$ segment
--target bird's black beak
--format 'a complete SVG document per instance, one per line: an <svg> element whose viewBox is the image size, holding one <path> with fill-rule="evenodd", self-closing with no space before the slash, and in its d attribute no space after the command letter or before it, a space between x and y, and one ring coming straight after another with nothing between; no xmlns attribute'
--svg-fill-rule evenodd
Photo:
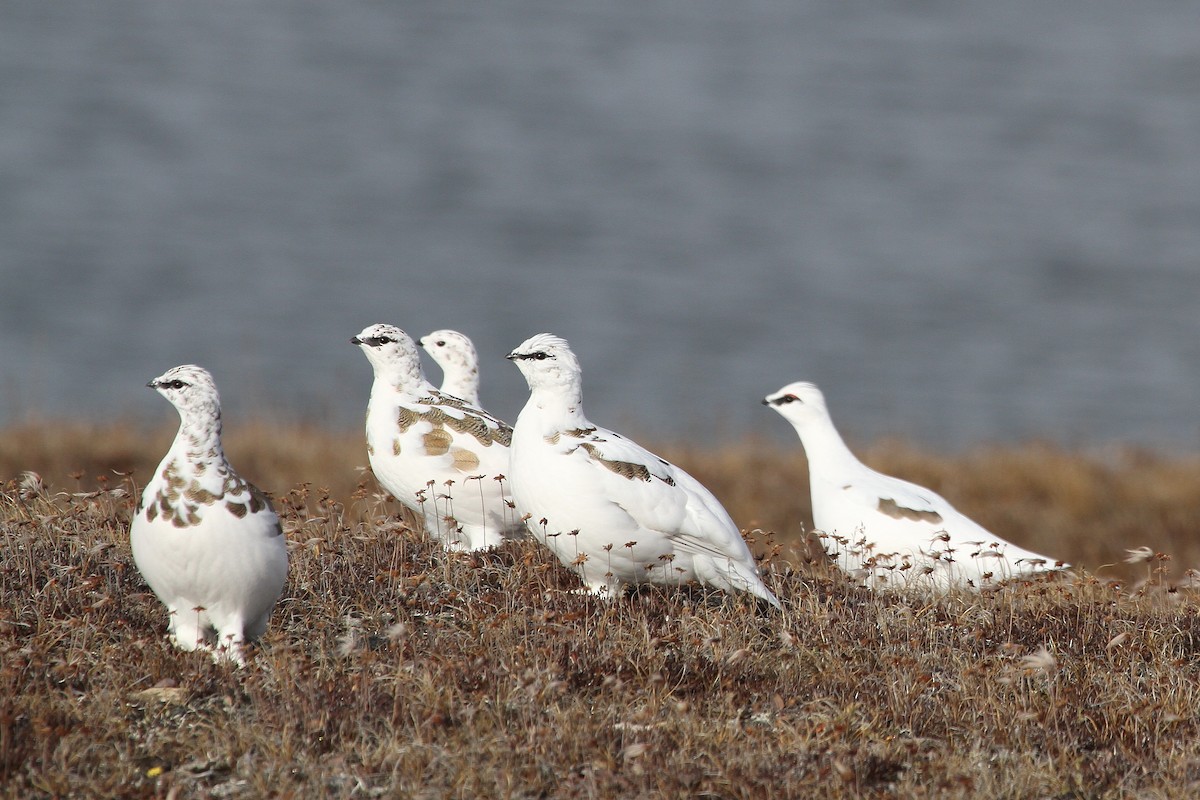
<svg viewBox="0 0 1200 800"><path fill-rule="evenodd" d="M351 344L358 345L364 344L363 342L358 336L354 336L349 340Z"/></svg>
<svg viewBox="0 0 1200 800"><path fill-rule="evenodd" d="M508 360L515 360L520 357L514 352L511 352L504 357Z"/></svg>
<svg viewBox="0 0 1200 800"><path fill-rule="evenodd" d="M157 387L157 379L147 382L146 387L156 389Z"/></svg>
<svg viewBox="0 0 1200 800"><path fill-rule="evenodd" d="M771 403L770 399L766 398L764 398L761 402L761 404L766 405L771 405Z"/></svg>

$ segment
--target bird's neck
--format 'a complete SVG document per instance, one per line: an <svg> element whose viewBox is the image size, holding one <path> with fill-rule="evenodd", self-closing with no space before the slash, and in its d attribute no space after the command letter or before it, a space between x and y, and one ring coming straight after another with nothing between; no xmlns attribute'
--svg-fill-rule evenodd
<svg viewBox="0 0 1200 800"><path fill-rule="evenodd" d="M413 369L393 369L375 375L372 395L426 396L435 389L425 378L418 367Z"/></svg>
<svg viewBox="0 0 1200 800"><path fill-rule="evenodd" d="M453 366L446 369L443 384L443 388L451 394L461 398L471 400L477 395L478 387L478 378L477 371L465 366Z"/></svg>
<svg viewBox="0 0 1200 800"><path fill-rule="evenodd" d="M179 430L170 450L170 457L189 462L201 462L208 463L225 461L221 440L221 422L219 411L215 416L191 417L184 417Z"/></svg>
<svg viewBox="0 0 1200 800"><path fill-rule="evenodd" d="M467 362L461 361L451 361L443 365L444 372L447 377L451 377L456 381L460 383L465 383L476 379L478 375L478 368Z"/></svg>
<svg viewBox="0 0 1200 800"><path fill-rule="evenodd" d="M859 460L848 447L831 421L818 424L811 424L797 429L803 444L810 466L810 471L827 473L840 471L860 464Z"/></svg>
<svg viewBox="0 0 1200 800"><path fill-rule="evenodd" d="M583 408L581 387L577 386L533 389L526 408L535 412L543 428L556 430L586 427L587 421Z"/></svg>

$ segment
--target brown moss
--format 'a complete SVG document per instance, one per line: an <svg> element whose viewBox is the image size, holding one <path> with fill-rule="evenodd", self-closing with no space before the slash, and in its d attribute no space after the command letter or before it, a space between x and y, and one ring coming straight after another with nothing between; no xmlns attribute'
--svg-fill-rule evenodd
<svg viewBox="0 0 1200 800"><path fill-rule="evenodd" d="M1189 537L1200 514L1197 461L1135 452L1089 456L1040 446L938 457L890 442L864 450L872 466L930 485L1002 535L1019 540L1042 521L1031 542L1089 567L1074 580L1019 583L990 592L934 598L870 593L800 556L768 559L768 581L786 608L775 614L740 596L648 589L613 604L570 592L577 580L534 544L509 544L492 553L448 555L426 539L355 465L366 462L362 440L301 427L230 429L227 450L241 473L274 491L291 549L288 587L244 671L174 650L165 640L165 612L132 566L127 531L139 485L165 451L171 434L77 428L73 439L56 428L0 437L0 730L0 796L378 796L563 797L663 796L752 797L1193 797L1200 781L1200 618L1192 591L1170 586L1196 558ZM756 552L799 541L808 509L802 455L755 444L709 451L663 450L713 489L738 519L778 532L756 535ZM1121 567L1151 582L1137 589L1092 576L1115 574L1084 554L1116 559L1139 544L1177 557ZM24 468L43 473L42 492L15 480Z"/></svg>

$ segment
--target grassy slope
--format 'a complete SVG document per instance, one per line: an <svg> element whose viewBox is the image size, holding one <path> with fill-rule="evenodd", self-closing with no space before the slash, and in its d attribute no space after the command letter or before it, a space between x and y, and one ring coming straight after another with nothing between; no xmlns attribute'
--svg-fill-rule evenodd
<svg viewBox="0 0 1200 800"><path fill-rule="evenodd" d="M251 666L241 672L172 650L163 637L164 613L132 566L126 533L134 493L164 451L173 432L30 425L0 434L0 481L36 469L49 488L22 499L15 480L7 482L0 506L0 790L4 796L360 796L1059 797L1189 796L1200 783L1200 624L1191 590L1170 590L1199 559L1200 461L1132 452L1085 456L1038 445L944 457L885 442L865 451L872 466L933 486L999 534L1084 566L1079 580L1016 585L983 595L879 596L846 585L819 560L805 555L803 524L808 509L802 456L750 444L708 452L662 449L712 487L741 525L775 532L754 537L786 611L775 615L736 597L650 590L612 606L563 591L576 585L537 545L509 545L493 555L448 557L399 525L398 505L382 498L356 466L366 462L357 436L258 424L228 431L227 448L237 468L276 495L293 550L290 583ZM1113 567L1129 548L1145 545L1174 559Z"/></svg>

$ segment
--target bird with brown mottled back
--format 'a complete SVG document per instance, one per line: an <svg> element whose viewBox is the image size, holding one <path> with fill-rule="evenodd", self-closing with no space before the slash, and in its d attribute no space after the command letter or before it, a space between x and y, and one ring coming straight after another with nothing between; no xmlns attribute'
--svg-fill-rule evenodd
<svg viewBox="0 0 1200 800"><path fill-rule="evenodd" d="M270 613L285 585L288 561L286 542L277 516L267 496L236 473L223 454L219 395L210 374L199 366L187 365L174 368L148 383L174 405L182 422L173 444L145 488L131 525L130 535L134 562L150 587L168 609L170 638L181 650L210 649L215 658L244 663L241 644L264 633Z"/></svg>
<svg viewBox="0 0 1200 800"><path fill-rule="evenodd" d="M426 531L450 550L477 550L497 546L507 538L520 538L526 530L511 506L507 484L511 428L489 413L462 398L443 393L430 384L423 373L416 344L408 334L394 325L372 324L350 340L363 351L375 372L366 419L367 454L374 474L384 488L406 506L423 516Z"/></svg>
<svg viewBox="0 0 1200 800"><path fill-rule="evenodd" d="M626 586L647 583L679 586L693 581L728 592L746 591L778 607L778 601L761 580L754 559L734 522L713 494L688 473L614 432L591 423L583 412L581 368L565 340L541 333L518 346L509 355L525 376L532 393L513 430L511 487L518 510L529 515L529 529L569 567L578 573L589 590L611 598Z"/></svg>
<svg viewBox="0 0 1200 800"><path fill-rule="evenodd" d="M849 450L834 426L821 391L812 383L798 382L786 386L762 400L792 424L799 435L809 463L813 521L828 553L846 573L867 585L881 588L914 587L942 590L955 586L980 588L1013 577L1063 568L1067 565L1007 542L955 509L946 499L927 488L871 470Z"/></svg>

